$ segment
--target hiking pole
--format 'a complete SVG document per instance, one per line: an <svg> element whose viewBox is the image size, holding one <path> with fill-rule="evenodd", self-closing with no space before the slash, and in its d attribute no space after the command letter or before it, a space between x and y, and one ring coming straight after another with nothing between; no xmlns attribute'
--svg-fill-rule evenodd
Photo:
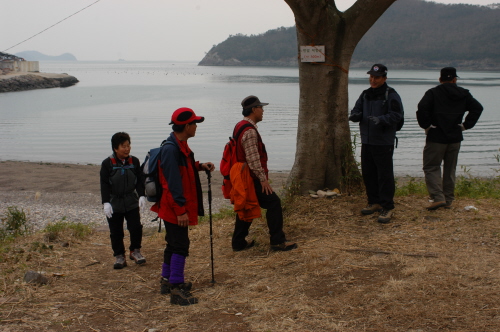
<svg viewBox="0 0 500 332"><path fill-rule="evenodd" d="M212 216L212 200L211 179L211 174L210 170L204 170L207 174L208 186L208 193L209 211L209 215L210 235L210 239L211 259L211 268L212 278L211 283L215 283L214 274L214 269L213 248L213 237Z"/></svg>

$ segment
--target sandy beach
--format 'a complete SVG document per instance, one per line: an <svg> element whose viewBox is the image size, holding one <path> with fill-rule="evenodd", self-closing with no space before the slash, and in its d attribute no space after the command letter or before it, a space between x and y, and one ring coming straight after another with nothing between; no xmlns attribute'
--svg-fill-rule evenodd
<svg viewBox="0 0 500 332"><path fill-rule="evenodd" d="M16 206L23 209L36 229L42 228L49 222L55 222L63 219L74 222L91 223L98 225L107 225L102 208L100 193L99 177L100 165L91 165L25 162L17 161L0 161L0 211L4 211L8 206ZM221 190L222 177L217 170L212 173L211 185L212 191L212 210L214 214L222 207L230 207L229 201L223 198ZM270 177L273 187L277 191L282 188L288 173L271 173ZM204 173L200 173L204 197L205 213L208 213L208 184L207 177ZM148 222L155 218L156 214L146 210L142 215L144 226L157 226L157 223Z"/></svg>

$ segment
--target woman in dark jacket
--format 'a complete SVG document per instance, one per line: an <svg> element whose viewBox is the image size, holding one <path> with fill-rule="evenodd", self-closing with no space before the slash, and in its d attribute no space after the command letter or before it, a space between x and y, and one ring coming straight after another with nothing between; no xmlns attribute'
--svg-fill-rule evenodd
<svg viewBox="0 0 500 332"><path fill-rule="evenodd" d="M130 155L130 136L124 132L118 132L112 136L111 141L113 153L102 162L100 173L100 181L102 202L109 226L110 232L111 244L116 261L114 265L114 269L121 269L126 266L123 225L124 219L127 221L127 228L130 234L130 253L129 258L137 264L144 264L146 260L140 251L142 239L142 225L140 219L140 209L146 208L146 201L144 189L144 175L141 169L139 159Z"/></svg>

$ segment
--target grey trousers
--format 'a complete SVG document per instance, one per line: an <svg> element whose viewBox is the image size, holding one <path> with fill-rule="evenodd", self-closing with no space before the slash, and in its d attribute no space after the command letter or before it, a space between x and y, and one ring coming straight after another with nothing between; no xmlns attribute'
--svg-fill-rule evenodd
<svg viewBox="0 0 500 332"><path fill-rule="evenodd" d="M447 201L445 202L450 203L454 200L455 176L458 157L461 143L443 144L442 143L426 142L423 153L423 168L427 189L431 198L436 202ZM441 174L441 165L443 162L443 171Z"/></svg>

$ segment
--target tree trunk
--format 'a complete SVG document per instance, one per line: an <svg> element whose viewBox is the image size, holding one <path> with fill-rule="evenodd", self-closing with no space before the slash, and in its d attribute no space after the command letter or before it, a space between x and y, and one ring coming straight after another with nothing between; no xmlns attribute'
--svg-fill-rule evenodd
<svg viewBox="0 0 500 332"><path fill-rule="evenodd" d="M360 39L395 0L359 0L345 12L341 12L336 8L334 0L285 0L295 15L300 59L300 46L324 45L326 62L322 63L313 63L299 62L299 74L300 94L297 139L295 160L288 182L290 186L298 186L299 192L304 193L311 190L340 188L345 191L351 186L362 183L354 158L348 119L348 71L352 55Z"/></svg>

